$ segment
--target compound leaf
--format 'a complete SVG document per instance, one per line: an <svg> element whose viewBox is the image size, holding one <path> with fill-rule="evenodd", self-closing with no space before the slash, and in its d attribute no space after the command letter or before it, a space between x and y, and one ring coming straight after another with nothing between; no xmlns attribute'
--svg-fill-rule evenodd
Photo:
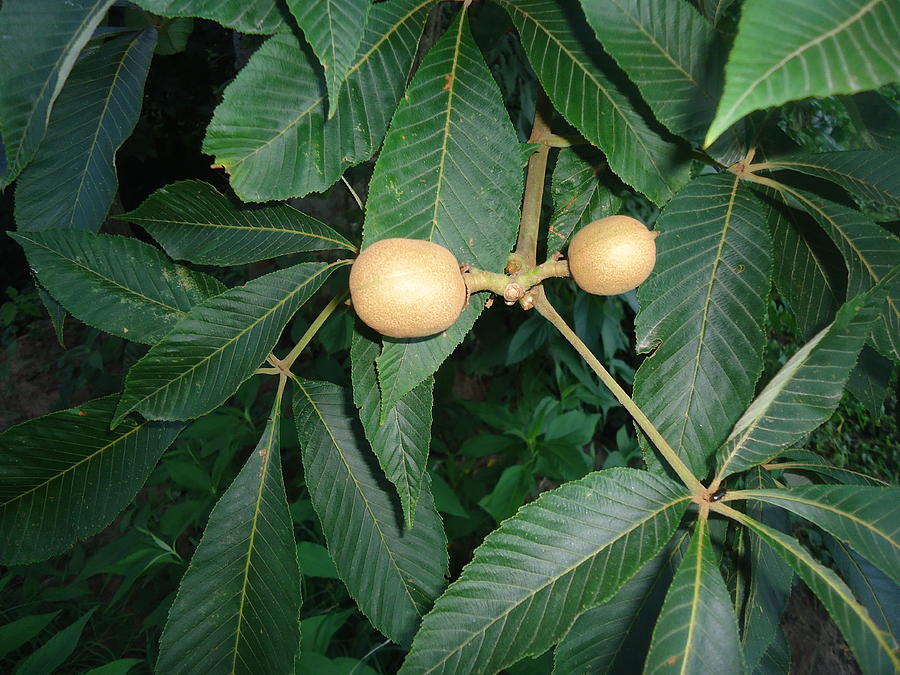
<svg viewBox="0 0 900 675"><path fill-rule="evenodd" d="M207 413L225 401L258 368L277 342L286 323L305 301L309 299L336 267L345 263L303 263L265 275L196 305L174 327L171 332L132 367L127 376L114 423L135 409L150 419L190 419Z"/></svg>
<svg viewBox="0 0 900 675"><path fill-rule="evenodd" d="M896 582L900 582L900 488L847 485L805 485L786 490L742 490L731 494L744 498L762 501L786 509L811 521L841 541L847 543Z"/></svg>
<svg viewBox="0 0 900 675"><path fill-rule="evenodd" d="M735 520L746 526L784 558L794 571L814 592L842 632L864 673L885 673L900 670L900 659L896 654L897 645L893 637L879 627L866 610L854 597L850 589L834 572L814 559L810 554L796 539L758 522L742 513L726 507L724 511Z"/></svg>
<svg viewBox="0 0 900 675"><path fill-rule="evenodd" d="M582 612L610 598L642 565L655 556L670 538L685 511L689 498L684 488L663 477L631 469L618 468L595 473L545 493L504 522L484 540L458 580L451 585L427 615L400 673L471 672L494 672L529 655L539 655L559 640Z"/></svg>
<svg viewBox="0 0 900 675"><path fill-rule="evenodd" d="M381 399L377 382L376 359L380 351L380 344L355 331L351 344L352 380L354 402L360 410L360 416L365 434L387 478L396 486L403 509L406 526L411 527L414 521L415 508L425 481L426 466L431 437L433 394L434 380L430 377L406 394L387 412L384 421L380 423Z"/></svg>
<svg viewBox="0 0 900 675"><path fill-rule="evenodd" d="M699 477L708 474L707 460L724 440L752 397L761 369L766 337L764 322L770 285L771 253L768 231L757 199L735 176L725 173L700 177L688 185L664 210L656 226L658 259L655 270L638 291L640 308L635 325L638 352L656 351L637 370L634 386L635 399L674 449L687 461Z"/></svg>
<svg viewBox="0 0 900 675"><path fill-rule="evenodd" d="M79 230L47 230L39 232L9 234L25 249L29 264L52 297L79 320L117 336L151 345L161 339L195 305L226 290L224 286L212 277L172 263L155 247L127 237L97 234Z"/></svg>
<svg viewBox="0 0 900 675"><path fill-rule="evenodd" d="M242 205L220 193L212 185L196 180L173 183L157 190L136 209L118 217L139 224L152 235L172 258L187 260L194 263L225 266L238 265L297 252L337 249L355 251L355 247L341 235L323 223L286 204Z"/></svg>
<svg viewBox="0 0 900 675"><path fill-rule="evenodd" d="M613 65L606 60L599 44L585 22L577 0L497 0L507 11L519 32L521 42L542 85L556 108L587 140L605 152L611 169L625 182L643 193L659 205L667 201L688 181L688 165L678 146L665 140L649 126L639 111L606 74Z"/></svg>
<svg viewBox="0 0 900 675"><path fill-rule="evenodd" d="M838 405L846 381L877 315L873 302L879 302L884 296L886 283L882 283L871 291L856 297L844 304L838 312L833 323L821 331L794 354L758 395L737 422L717 455L718 470L717 475L720 479L731 474L762 463L780 454L780 450L799 440L826 420Z"/></svg>
<svg viewBox="0 0 900 675"><path fill-rule="evenodd" d="M869 89L900 79L900 44L896 39L900 13L897 4L889 0L826 0L812 4L804 0L749 0L743 5L737 35L726 68L726 84L717 112L706 137L706 145L710 144L728 127L749 112L807 97L846 94ZM777 16L802 17L802 20L772 21Z"/></svg>
<svg viewBox="0 0 900 675"><path fill-rule="evenodd" d="M773 469L794 472L808 473L829 479L825 482L836 482L844 484L875 486L888 486L886 482L860 472L830 464L821 456L811 451L800 449L793 449L780 454L777 463L772 463L768 466Z"/></svg>
<svg viewBox="0 0 900 675"><path fill-rule="evenodd" d="M270 34L283 27L285 10L281 8L279 0L133 0L135 4L156 15L168 17L197 17L212 20L243 33L260 34Z"/></svg>
<svg viewBox="0 0 900 675"><path fill-rule="evenodd" d="M43 139L53 106L82 49L114 0L72 0L62 3L57 0L6 0L0 11L0 135L3 139L6 169L0 176L0 190L10 184L31 159Z"/></svg>
<svg viewBox="0 0 900 675"><path fill-rule="evenodd" d="M51 114L44 139L31 162L21 175L16 186L15 217L19 231L33 231L51 228L75 228L97 232L105 219L117 188L115 153L133 130L137 122L143 98L144 84L158 37L154 29L148 29L134 36L128 35L113 39L78 61L58 98Z"/></svg>
<svg viewBox="0 0 900 675"><path fill-rule="evenodd" d="M728 590L719 570L719 560L711 542L708 530L708 519L700 518L696 524L691 545L681 562L670 587L657 622L644 670L645 675L659 672L700 673L720 672L738 673L743 671L743 659L734 609Z"/></svg>
<svg viewBox="0 0 900 675"><path fill-rule="evenodd" d="M515 239L522 189L522 161L515 133L498 88L470 32L464 8L425 57L394 116L369 187L363 246L391 236L431 240L450 249L461 263L496 272L502 271ZM433 373L469 331L481 311L486 299L472 297L456 323L441 334L419 340L386 340L377 364L382 395L382 419L398 400Z"/></svg>
<svg viewBox="0 0 900 675"><path fill-rule="evenodd" d="M131 500L144 483L163 452L175 439L183 425L143 422L127 418L112 432L110 428L117 396L106 396L70 409L57 412L13 426L0 434L0 532L4 545L0 551L0 563L10 565L34 562L62 553L77 542L102 530Z"/></svg>
<svg viewBox="0 0 900 675"><path fill-rule="evenodd" d="M555 650L554 675L574 673L613 674L623 672L640 672L650 644L652 631L674 572L689 543L689 533L685 530L679 532L659 555L647 563L606 602L581 614Z"/></svg>
<svg viewBox="0 0 900 675"><path fill-rule="evenodd" d="M855 199L861 207L870 207L874 205L885 210L896 218L900 216L900 176L896 170L900 157L900 153L895 151L860 150L850 151L798 154L772 160L770 170L787 170L796 171L828 180L846 189Z"/></svg>
<svg viewBox="0 0 900 675"><path fill-rule="evenodd" d="M900 239L867 218L860 212L809 193L790 189L786 194L791 204L805 210L820 224L839 250L848 269L847 298L851 297L871 288L890 272L900 258ZM881 301L880 316L872 329L873 344L880 353L900 363L900 282L887 288L886 298Z"/></svg>
<svg viewBox="0 0 900 675"><path fill-rule="evenodd" d="M292 522L282 477L279 438L281 397L278 396L260 441L231 485L212 510L201 540L182 579L160 642L160 654L156 670L167 673L291 673L300 641L301 582Z"/></svg>
<svg viewBox="0 0 900 675"><path fill-rule="evenodd" d="M426 17L435 0L396 0L372 6L360 48L333 105L334 116L326 120L326 91L322 71L310 49L290 31L279 32L259 48L226 90L207 130L202 149L228 172L233 190L244 201L263 201L300 196L326 189L336 181L347 167L369 159L378 147L401 95L413 60Z"/></svg>
<svg viewBox="0 0 900 675"><path fill-rule="evenodd" d="M442 523L431 500L430 491L422 488L413 526L404 530L402 515L392 489L373 465L348 391L334 384L301 380L296 382L294 412L307 485L326 538L328 548L342 580L362 611L379 631L400 644L408 644L421 619L444 587L448 563Z"/></svg>

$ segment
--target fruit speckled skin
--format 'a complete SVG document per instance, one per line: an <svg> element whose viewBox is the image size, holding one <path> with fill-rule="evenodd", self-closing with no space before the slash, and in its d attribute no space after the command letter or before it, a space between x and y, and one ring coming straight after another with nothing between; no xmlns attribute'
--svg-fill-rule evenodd
<svg viewBox="0 0 900 675"><path fill-rule="evenodd" d="M456 321L466 302L467 291L457 260L449 250L435 243L416 239L391 238L375 242L361 252L351 267L349 282L352 304L361 321L383 335L396 338L426 337L444 331Z"/></svg>
<svg viewBox="0 0 900 675"><path fill-rule="evenodd" d="M575 234L568 248L569 267L571 275L579 287L588 293L600 295L615 295L634 289L648 277L654 267L656 256L655 238L658 233L649 231L644 224L633 218L621 215L614 215L590 223Z"/></svg>

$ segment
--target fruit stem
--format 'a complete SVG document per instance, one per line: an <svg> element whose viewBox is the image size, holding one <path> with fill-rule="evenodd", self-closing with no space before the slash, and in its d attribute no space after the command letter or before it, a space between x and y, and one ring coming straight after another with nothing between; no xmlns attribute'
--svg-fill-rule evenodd
<svg viewBox="0 0 900 675"><path fill-rule="evenodd" d="M641 409L616 381L579 337L566 323L549 301L541 286L532 289L533 307L552 324L568 341L595 372L601 380L631 415L644 432L652 441L664 458L686 486L695 496L707 494L707 490L694 475L691 470L668 443Z"/></svg>
<svg viewBox="0 0 900 675"><path fill-rule="evenodd" d="M541 144L529 159L517 245L513 257L518 259L519 264L524 263L525 268L534 267L537 263L536 259L537 243L546 170L550 146L541 142L546 138L551 136L550 125L553 115L553 109L543 89L539 88L538 98L533 126L529 142Z"/></svg>
<svg viewBox="0 0 900 675"><path fill-rule="evenodd" d="M488 291L508 298L511 284L518 286L523 292L540 283L545 279L551 277L570 277L568 261L551 259L541 264L522 271L507 275L474 268L466 268L463 272L463 277L469 294L481 291Z"/></svg>
<svg viewBox="0 0 900 675"><path fill-rule="evenodd" d="M346 298L349 294L349 287L333 297L331 301L325 306L293 348L286 357L279 362L282 369L289 370L299 355L305 348L328 318Z"/></svg>

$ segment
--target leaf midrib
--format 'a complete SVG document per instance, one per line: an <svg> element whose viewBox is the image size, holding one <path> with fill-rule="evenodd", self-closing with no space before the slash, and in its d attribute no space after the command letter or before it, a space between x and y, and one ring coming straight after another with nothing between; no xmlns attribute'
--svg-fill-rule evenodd
<svg viewBox="0 0 900 675"><path fill-rule="evenodd" d="M299 284L292 292L285 296L277 303L229 340L225 341L221 345L181 373L175 378L167 381L132 404L128 410L117 416L114 422L119 420L151 397L187 376L199 367L218 355L228 346L236 342L266 318L279 309L320 275L335 266L346 264L345 260L327 265Z"/></svg>
<svg viewBox="0 0 900 675"><path fill-rule="evenodd" d="M361 497L366 509L375 525L375 529L392 564L397 576L401 582L401 586L417 616L422 617L421 613L405 582L404 576L401 572L400 567L382 531L381 523L372 509L370 502L351 468L337 439L334 435L322 412L306 388L295 378L295 383L300 388L328 435L356 490Z"/></svg>
<svg viewBox="0 0 900 675"><path fill-rule="evenodd" d="M606 542L598 549L589 555L585 556L575 563L532 590L530 594L518 601L475 632L466 640L458 645L430 668L426 673L432 672L446 661L454 654L460 651L478 636L486 632L493 625L521 606L547 587L557 583L560 579L606 550L652 519L659 518L667 510L672 508L680 502L691 500L691 496L687 495L672 500L661 506L645 518L635 522L635 524L626 530L620 531L618 536Z"/></svg>
<svg viewBox="0 0 900 675"><path fill-rule="evenodd" d="M237 673L236 664L239 650L241 631L244 615L244 607L247 596L247 590L251 560L253 555L255 538L258 529L257 524L261 509L260 508L271 459L271 453L277 451L273 448L274 432L278 422L279 411L277 405L274 409L267 429L268 435L268 441L265 446L267 453L262 463L262 470L259 479L259 487L252 520L251 529L243 575L240 604L238 610L238 622L235 630L235 634L231 673ZM253 452L259 452L256 448Z"/></svg>

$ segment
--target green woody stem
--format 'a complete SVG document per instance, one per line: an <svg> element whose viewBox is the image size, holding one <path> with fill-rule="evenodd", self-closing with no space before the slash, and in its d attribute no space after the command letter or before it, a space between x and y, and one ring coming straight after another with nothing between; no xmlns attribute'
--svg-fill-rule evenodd
<svg viewBox="0 0 900 675"><path fill-rule="evenodd" d="M566 323L547 299L542 287L538 286L532 290L534 307L537 311L556 327L577 351L630 414L658 449L664 458L687 487L696 495L706 494L707 490L694 475L690 469L676 453L643 412L603 366L584 343Z"/></svg>

